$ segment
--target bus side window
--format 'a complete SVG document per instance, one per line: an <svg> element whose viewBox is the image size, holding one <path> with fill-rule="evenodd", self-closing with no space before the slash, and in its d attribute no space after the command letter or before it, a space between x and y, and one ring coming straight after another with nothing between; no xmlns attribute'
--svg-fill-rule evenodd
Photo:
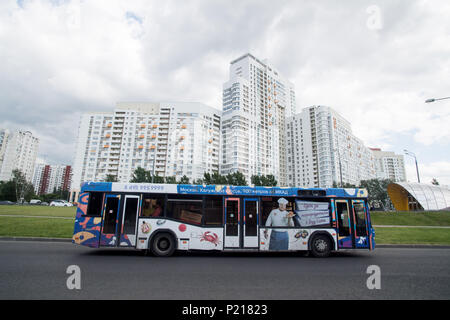
<svg viewBox="0 0 450 320"><path fill-rule="evenodd" d="M202 221L202 202L203 204L202 196L194 196L174 195L170 195L167 201L166 217L175 219L183 221L187 223L198 224L200 225Z"/></svg>
<svg viewBox="0 0 450 320"><path fill-rule="evenodd" d="M103 201L104 194L100 192L90 192L89 197L88 206L86 214L88 216L100 216L102 215L102 211Z"/></svg>
<svg viewBox="0 0 450 320"><path fill-rule="evenodd" d="M222 197L218 197L209 196L205 197L204 218L204 224L207 225L222 225L223 223L223 201Z"/></svg>
<svg viewBox="0 0 450 320"><path fill-rule="evenodd" d="M163 216L164 210L164 196L152 195L145 195L142 203L141 216L142 217L159 217Z"/></svg>
<svg viewBox="0 0 450 320"><path fill-rule="evenodd" d="M274 210L279 210L280 205L278 202L279 199L282 198L288 201L285 206L285 211L295 213L295 198L287 197L262 197L261 200L261 225L265 225L269 216L273 209ZM291 226L291 227L295 226L295 219L291 220L293 221L288 222L288 225L282 225L285 226Z"/></svg>
<svg viewBox="0 0 450 320"><path fill-rule="evenodd" d="M276 204L276 200L274 201L272 197L262 197L260 202L261 204L261 215L260 224L264 226L266 222L268 217L269 217L270 213L273 209L277 208Z"/></svg>

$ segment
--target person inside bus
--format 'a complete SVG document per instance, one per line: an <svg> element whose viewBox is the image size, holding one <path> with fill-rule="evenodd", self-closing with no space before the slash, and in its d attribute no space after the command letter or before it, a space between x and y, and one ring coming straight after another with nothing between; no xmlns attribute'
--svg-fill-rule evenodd
<svg viewBox="0 0 450 320"><path fill-rule="evenodd" d="M265 225L268 226L282 227L295 226L292 218L295 214L291 211L287 211L286 209L288 202L285 198L281 198L278 200L279 208L277 209L273 209L270 213ZM289 240L288 233L286 229L272 229L269 244L269 250L288 250ZM266 238L268 237L268 229L265 229L264 233Z"/></svg>
<svg viewBox="0 0 450 320"><path fill-rule="evenodd" d="M161 204L159 200L157 200L155 205L153 209L154 209L152 214L150 215L153 217L157 217L161 216L162 212L162 208Z"/></svg>

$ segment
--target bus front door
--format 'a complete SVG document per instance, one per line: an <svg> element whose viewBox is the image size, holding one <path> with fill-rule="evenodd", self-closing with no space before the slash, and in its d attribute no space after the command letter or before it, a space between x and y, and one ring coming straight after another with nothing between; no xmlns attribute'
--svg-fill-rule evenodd
<svg viewBox="0 0 450 320"><path fill-rule="evenodd" d="M368 221L367 217L367 213L366 206L364 200L352 200L353 212L353 216L354 226L353 231L355 244L355 248L369 248L369 228L367 222Z"/></svg>
<svg viewBox="0 0 450 320"><path fill-rule="evenodd" d="M105 196L105 201L102 219L102 226L100 238L100 246L117 246L117 231L119 216L119 212L121 196L114 194L109 194Z"/></svg>
<svg viewBox="0 0 450 320"><path fill-rule="evenodd" d="M367 215L367 209L364 200L335 200L336 211L338 220L338 248L344 249L347 248L369 248L370 245L369 230Z"/></svg>
<svg viewBox="0 0 450 320"><path fill-rule="evenodd" d="M140 197L136 195L126 195L124 201L122 216L120 237L119 246L128 246L134 247L136 244L137 217L139 212L139 207Z"/></svg>
<svg viewBox="0 0 450 320"><path fill-rule="evenodd" d="M242 199L238 198L225 198L225 219L224 248L258 248L258 199L254 198L246 198Z"/></svg>

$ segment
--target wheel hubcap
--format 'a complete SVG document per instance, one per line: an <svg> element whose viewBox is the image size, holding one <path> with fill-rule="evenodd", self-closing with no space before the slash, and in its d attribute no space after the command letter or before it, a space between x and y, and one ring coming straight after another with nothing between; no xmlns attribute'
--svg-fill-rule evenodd
<svg viewBox="0 0 450 320"><path fill-rule="evenodd" d="M326 240L325 242L323 239L320 239L316 241L316 248L317 250L322 252L326 250L327 246Z"/></svg>
<svg viewBox="0 0 450 320"><path fill-rule="evenodd" d="M158 243L158 248L163 251L167 250L169 246L169 241L166 239L161 239Z"/></svg>

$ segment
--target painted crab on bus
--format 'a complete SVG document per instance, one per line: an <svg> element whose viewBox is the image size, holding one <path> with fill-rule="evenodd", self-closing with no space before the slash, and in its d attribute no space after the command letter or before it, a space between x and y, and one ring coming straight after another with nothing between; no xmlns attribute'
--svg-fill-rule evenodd
<svg viewBox="0 0 450 320"><path fill-rule="evenodd" d="M207 231L201 235L200 238L201 239L200 242L205 241L213 243L216 247L220 242L220 240L217 234L216 233L212 233L209 231Z"/></svg>

